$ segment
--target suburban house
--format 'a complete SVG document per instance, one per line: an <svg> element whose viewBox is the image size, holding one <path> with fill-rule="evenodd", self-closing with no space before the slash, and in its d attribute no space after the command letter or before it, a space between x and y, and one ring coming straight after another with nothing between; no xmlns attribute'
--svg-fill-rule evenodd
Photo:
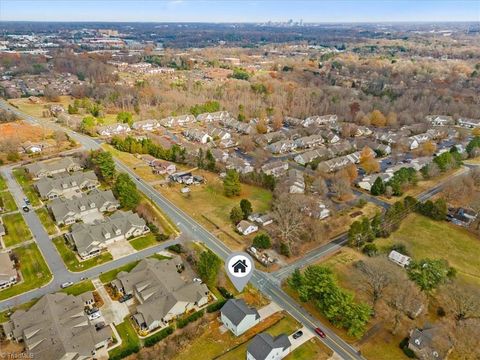
<svg viewBox="0 0 480 360"><path fill-rule="evenodd" d="M131 131L131 129L129 125L125 123L117 123L115 124L107 125L98 127L97 129L97 133L102 136L111 136L116 135L125 134Z"/></svg>
<svg viewBox="0 0 480 360"><path fill-rule="evenodd" d="M220 312L220 317L222 322L228 330L229 329L235 336L239 336L260 322L260 316L257 310L253 308L247 306L243 299L229 299L222 308Z"/></svg>
<svg viewBox="0 0 480 360"><path fill-rule="evenodd" d="M295 161L301 165L305 165L310 163L318 159L321 160L326 160L331 158L335 156L332 150L328 148L324 147L318 149L307 151L303 153L296 156L295 155L294 161Z"/></svg>
<svg viewBox="0 0 480 360"><path fill-rule="evenodd" d="M216 127L209 127L207 130L208 135L214 140L218 140L223 141L231 139L231 134L227 131L223 129Z"/></svg>
<svg viewBox="0 0 480 360"><path fill-rule="evenodd" d="M172 174L176 172L177 170L176 165L173 163L168 162L160 160L156 160L151 163L151 165L153 168L153 173L158 174Z"/></svg>
<svg viewBox="0 0 480 360"><path fill-rule="evenodd" d="M258 226L245 220L242 220L237 224L236 229L243 235L248 235L257 231L258 231Z"/></svg>
<svg viewBox="0 0 480 360"><path fill-rule="evenodd" d="M436 344L436 339L438 335L438 329L430 325L426 325L423 329L416 328L410 331L410 335L408 344L408 348L414 352L415 356L419 359L425 360L434 359L442 360L447 358L453 347L447 344L448 345L439 346L439 344Z"/></svg>
<svg viewBox="0 0 480 360"><path fill-rule="evenodd" d="M139 131L152 131L159 128L160 126L160 122L154 119L146 119L148 120L138 121L134 123L133 122L132 129Z"/></svg>
<svg viewBox="0 0 480 360"><path fill-rule="evenodd" d="M44 177L37 181L34 185L42 199L54 199L63 196L67 198L70 198L74 196L80 196L82 191L91 190L99 186L100 184L97 177L93 171L88 171L86 172L77 172L65 174L59 174L52 177Z"/></svg>
<svg viewBox="0 0 480 360"><path fill-rule="evenodd" d="M254 171L254 169L248 161L244 159L237 156L229 156L226 166L227 169L233 169L242 174L246 174Z"/></svg>
<svg viewBox="0 0 480 360"><path fill-rule="evenodd" d="M404 268L410 264L411 258L398 252L394 250L393 250L389 253L388 258L389 260Z"/></svg>
<svg viewBox="0 0 480 360"><path fill-rule="evenodd" d="M261 168L261 171L267 175L271 175L275 177L278 177L284 175L287 171L289 167L289 165L287 161L283 161L279 160L281 161L275 161L264 164Z"/></svg>
<svg viewBox="0 0 480 360"><path fill-rule="evenodd" d="M120 207L120 204L113 194L111 190L102 191L94 190L92 192L82 197L69 200L58 198L54 200L49 206L49 209L54 218L57 225L70 225L80 220L86 221L87 218L91 217L94 219L98 219L99 215L101 217L100 213L107 212L112 212L116 210Z"/></svg>
<svg viewBox="0 0 480 360"><path fill-rule="evenodd" d="M393 176L393 173L379 173L381 174L376 174L364 176L358 183L358 186L363 189L369 191L371 191L371 189L377 178L380 178L385 182L389 181Z"/></svg>
<svg viewBox="0 0 480 360"><path fill-rule="evenodd" d="M204 144L205 144L213 140L213 138L207 133L202 130L193 128L191 129L187 129L183 131L183 135L190 140Z"/></svg>
<svg viewBox="0 0 480 360"><path fill-rule="evenodd" d="M211 153L214 158L217 162L224 163L226 163L229 157L229 153L223 150L216 148L215 148L211 150Z"/></svg>
<svg viewBox="0 0 480 360"><path fill-rule="evenodd" d="M287 174L286 183L289 193L303 194L305 191L305 182L303 173L299 170L295 169L290 169Z"/></svg>
<svg viewBox="0 0 480 360"><path fill-rule="evenodd" d="M208 303L210 296L209 289L205 284L198 282L187 276L185 271L181 272L183 265L179 258L168 260L159 260L151 258L141 260L130 272L121 271L111 285L121 293L133 295L140 304L137 308L137 313L133 315L133 319L141 330L148 331L167 325L169 321L190 311L199 309Z"/></svg>
<svg viewBox="0 0 480 360"><path fill-rule="evenodd" d="M75 247L78 253L82 259L90 258L99 255L101 251L114 242L128 239L148 233L149 231L145 221L136 214L131 211L118 211L101 221L97 221L92 224L77 223L73 224L70 233L65 234L66 239L71 245Z"/></svg>
<svg viewBox="0 0 480 360"><path fill-rule="evenodd" d="M301 122L303 123L301 123L303 127L308 127L312 125L320 125L318 126L324 125L335 124L337 120L337 115L331 114L333 115L313 116L308 117Z"/></svg>
<svg viewBox="0 0 480 360"><path fill-rule="evenodd" d="M204 113L197 115L196 120L200 122L213 122L225 120L231 117L229 113L226 111L216 111L218 112L208 113Z"/></svg>
<svg viewBox="0 0 480 360"><path fill-rule="evenodd" d="M26 142L22 144L19 148L19 152L23 152L29 154L33 154L42 152L44 149L49 147L51 145L46 142L36 142L26 141Z"/></svg>
<svg viewBox="0 0 480 360"><path fill-rule="evenodd" d="M455 125L455 121L454 120L451 116L439 115L429 115L425 117L427 118L426 119L431 125L436 126L444 126Z"/></svg>
<svg viewBox="0 0 480 360"><path fill-rule="evenodd" d="M17 282L18 276L17 271L15 267L15 263L10 259L9 253L0 253L0 289L4 289L13 285Z"/></svg>
<svg viewBox="0 0 480 360"><path fill-rule="evenodd" d="M318 168L326 172L333 172L338 170L350 164L355 164L359 162L360 156L360 152L356 152L351 154L343 156L342 156L332 159L320 163Z"/></svg>
<svg viewBox="0 0 480 360"><path fill-rule="evenodd" d="M296 147L302 149L315 147L320 145L323 144L324 140L322 136L320 135L309 135L311 136L302 137L294 141Z"/></svg>
<svg viewBox="0 0 480 360"><path fill-rule="evenodd" d="M266 226L269 225L273 223L273 219L271 215L269 214L268 214L253 213L248 216L248 220L251 221L252 221L262 226Z"/></svg>
<svg viewBox="0 0 480 360"><path fill-rule="evenodd" d="M222 125L226 127L227 128L233 129L240 133L247 135L253 134L255 131L255 127L248 123L244 123L237 120L233 118L228 118L221 121Z"/></svg>
<svg viewBox="0 0 480 360"><path fill-rule="evenodd" d="M290 352L291 344L286 334L282 334L276 337L272 337L269 333L262 333L261 334L257 334L249 344L247 348L247 360L278 360L282 359L287 356Z"/></svg>
<svg viewBox="0 0 480 360"><path fill-rule="evenodd" d="M41 178L55 175L60 173L77 171L82 169L80 162L77 158L69 157L64 157L38 162L33 163L25 166L26 171L31 175L32 179L37 180Z"/></svg>
<svg viewBox="0 0 480 360"><path fill-rule="evenodd" d="M85 312L85 300L79 296L68 295L64 293L46 294L28 310L17 310L10 317L8 322L2 324L7 338L24 344L26 352L35 359L42 360L89 359L94 358L97 350L103 347L107 347L112 338L112 329L108 326L97 330L88 318Z"/></svg>
<svg viewBox="0 0 480 360"><path fill-rule="evenodd" d="M171 116L164 119L160 120L160 124L165 127L168 127L183 126L187 124L192 123L196 121L195 117L196 116L188 114L190 115L182 115L174 117Z"/></svg>
<svg viewBox="0 0 480 360"><path fill-rule="evenodd" d="M267 150L274 154L278 154L291 152L292 151L296 148L296 144L295 141L291 140L282 140L269 144L266 148Z"/></svg>
<svg viewBox="0 0 480 360"><path fill-rule="evenodd" d="M285 132L281 131L275 131L273 132L272 132L264 134L257 138L258 139L257 142L261 142L260 139L269 144L276 141L284 140L286 137L286 136Z"/></svg>
<svg viewBox="0 0 480 360"><path fill-rule="evenodd" d="M459 118L457 122L459 126L466 128L473 128L480 127L480 119L461 118Z"/></svg>

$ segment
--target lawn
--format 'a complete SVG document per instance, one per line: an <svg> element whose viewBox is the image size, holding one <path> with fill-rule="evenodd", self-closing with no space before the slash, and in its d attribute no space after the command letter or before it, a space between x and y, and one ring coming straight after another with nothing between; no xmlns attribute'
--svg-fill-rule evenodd
<svg viewBox="0 0 480 360"><path fill-rule="evenodd" d="M21 186L26 196L29 200L32 206L38 206L42 203L41 202L37 193L34 189L31 182L28 178L27 173L26 175L25 169L21 168L20 168L13 170L13 174L17 181Z"/></svg>
<svg viewBox="0 0 480 360"><path fill-rule="evenodd" d="M36 244L32 243L15 249L14 252L18 257L23 281L9 288L0 291L0 301L33 289L39 288L46 284L51 280L52 276L48 267L43 257Z"/></svg>
<svg viewBox="0 0 480 360"><path fill-rule="evenodd" d="M6 190L8 187L6 182L4 178L0 175L0 191Z"/></svg>
<svg viewBox="0 0 480 360"><path fill-rule="evenodd" d="M122 340L122 344L113 350L109 351L109 357L111 358L118 355L127 349L132 348L139 348L141 344L139 339L129 319L127 318L120 324L115 326Z"/></svg>
<svg viewBox="0 0 480 360"><path fill-rule="evenodd" d="M74 295L76 296L88 291L92 291L96 290L91 280L86 280L81 282L80 282L61 290L61 292L63 292L70 295Z"/></svg>
<svg viewBox="0 0 480 360"><path fill-rule="evenodd" d="M285 358L287 360L326 360L330 358L332 352L329 348L324 345L317 339L313 338L302 345Z"/></svg>
<svg viewBox="0 0 480 360"><path fill-rule="evenodd" d="M453 266L464 280L480 284L480 242L476 236L467 231L467 230L444 221L438 222L417 214L410 214L402 223L399 229L386 239L380 239L376 240L376 244L381 247L386 248L395 243L404 243L413 259L434 258L440 258L448 260L451 266Z"/></svg>
<svg viewBox="0 0 480 360"><path fill-rule="evenodd" d="M155 234L149 233L149 234L139 237L129 241L133 248L138 251L158 244L160 243L156 240Z"/></svg>
<svg viewBox="0 0 480 360"><path fill-rule="evenodd" d="M47 232L50 235L56 234L58 230L56 226L48 212L49 211L45 208L41 208L36 210L36 213Z"/></svg>
<svg viewBox="0 0 480 360"><path fill-rule="evenodd" d="M75 253L66 243L64 238L61 236L52 240L57 250L61 256L65 264L70 271L75 272L80 272L90 268L107 262L113 260L112 255L108 252L102 252L99 256L83 261L79 261Z"/></svg>
<svg viewBox="0 0 480 360"><path fill-rule="evenodd" d="M22 214L18 213L13 214L3 215L3 222L6 230L6 234L3 238L6 248L32 239L32 235L23 218Z"/></svg>
<svg viewBox="0 0 480 360"><path fill-rule="evenodd" d="M25 311L31 308L39 299L40 298L37 298L21 304L20 305L9 308L8 309L1 312L0 313L0 324L5 322L8 321L9 317L9 313L12 313L18 310L25 310Z"/></svg>
<svg viewBox="0 0 480 360"><path fill-rule="evenodd" d="M1 199L1 203L0 205L3 204L2 209L3 207L3 212L9 212L16 211L18 208L12 195L7 191L2 191L0 194Z"/></svg>
<svg viewBox="0 0 480 360"><path fill-rule="evenodd" d="M60 102L48 102L43 98L39 98L42 100L38 103L33 103L26 98L10 99L9 102L14 105L20 110L26 113L39 118L43 118L43 111L47 109L49 105L54 104L58 105L62 105L66 110L69 104L73 102L71 96L60 96Z"/></svg>
<svg viewBox="0 0 480 360"><path fill-rule="evenodd" d="M122 271L130 272L138 263L140 261L135 261L130 263L129 263L118 268L111 270L100 275L99 278L101 282L105 284L110 282L115 279L118 273Z"/></svg>

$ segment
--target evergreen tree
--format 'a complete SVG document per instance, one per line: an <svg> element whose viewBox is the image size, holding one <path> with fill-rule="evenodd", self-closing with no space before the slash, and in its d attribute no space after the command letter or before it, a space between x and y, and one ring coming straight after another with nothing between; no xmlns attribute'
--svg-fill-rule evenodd
<svg viewBox="0 0 480 360"><path fill-rule="evenodd" d="M239 175L236 170L232 169L228 169L227 172L223 182L224 188L224 193L227 197L231 197L240 195L241 189L241 187Z"/></svg>
<svg viewBox="0 0 480 360"><path fill-rule="evenodd" d="M126 209L133 209L139 204L140 200L140 195L137 189L135 184L128 174L124 173L120 173L117 178L113 189L122 207Z"/></svg>
<svg viewBox="0 0 480 360"><path fill-rule="evenodd" d="M240 207L236 206L232 208L230 214L230 219L232 222L232 223L236 225L237 224L243 219L243 213Z"/></svg>
<svg viewBox="0 0 480 360"><path fill-rule="evenodd" d="M242 199L240 202L240 207L243 214L243 219L247 219L252 213L253 212L252 205L250 201L246 199Z"/></svg>
<svg viewBox="0 0 480 360"><path fill-rule="evenodd" d="M93 164L95 164L98 170L100 176L105 182L111 183L115 177L116 173L115 164L111 153L99 150L91 153L90 158Z"/></svg>
<svg viewBox="0 0 480 360"><path fill-rule="evenodd" d="M386 187L386 186L383 180L380 176L378 176L375 181L371 188L371 194L375 196L381 195L385 193Z"/></svg>

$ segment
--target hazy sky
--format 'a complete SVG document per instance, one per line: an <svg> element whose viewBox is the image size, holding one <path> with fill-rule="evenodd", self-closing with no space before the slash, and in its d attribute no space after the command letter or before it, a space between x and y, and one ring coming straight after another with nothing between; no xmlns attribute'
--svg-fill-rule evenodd
<svg viewBox="0 0 480 360"><path fill-rule="evenodd" d="M396 1L384 0L371 1L351 0L326 1L316 0L305 1L269 0L250 1L226 0L207 1L199 0L110 0L70 0L46 0L0 0L0 21L19 20L42 21L129 21L162 22L188 21L197 22L251 22L299 20L306 22L339 22L422 21L480 21L480 0L463 1L415 0L400 0Z"/></svg>

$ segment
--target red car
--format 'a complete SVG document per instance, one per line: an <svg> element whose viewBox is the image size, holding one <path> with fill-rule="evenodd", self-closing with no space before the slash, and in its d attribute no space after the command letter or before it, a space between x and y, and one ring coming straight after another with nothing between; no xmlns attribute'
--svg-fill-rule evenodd
<svg viewBox="0 0 480 360"><path fill-rule="evenodd" d="M315 331L321 338L325 338L326 336L326 334L319 328L315 328Z"/></svg>

